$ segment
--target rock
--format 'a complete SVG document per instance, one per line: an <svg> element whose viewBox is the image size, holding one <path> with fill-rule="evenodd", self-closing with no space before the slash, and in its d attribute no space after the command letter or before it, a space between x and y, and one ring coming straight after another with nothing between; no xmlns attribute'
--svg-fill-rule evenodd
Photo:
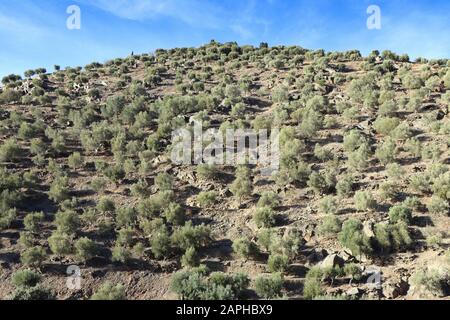
<svg viewBox="0 0 450 320"><path fill-rule="evenodd" d="M337 254L332 254L328 256L322 261L321 266L323 268L333 268L337 266L342 267L344 264L344 260Z"/></svg>
<svg viewBox="0 0 450 320"><path fill-rule="evenodd" d="M382 286L382 292L384 296L385 297L389 299L394 299L400 296L404 296L407 295L409 288L409 283L402 280L397 283L384 283Z"/></svg>
<svg viewBox="0 0 450 320"><path fill-rule="evenodd" d="M346 295L351 296L358 296L361 292L359 288L355 287L352 288L346 291Z"/></svg>
<svg viewBox="0 0 450 320"><path fill-rule="evenodd" d="M339 256L345 261L343 262L348 262L353 259L355 258L349 253L347 251L343 250L344 251L339 252Z"/></svg>
<svg viewBox="0 0 450 320"><path fill-rule="evenodd" d="M371 218L370 220L364 221L363 226L363 231L366 236L370 238L371 238L375 237L374 228L375 223Z"/></svg>
<svg viewBox="0 0 450 320"><path fill-rule="evenodd" d="M309 255L307 257L308 262L313 263L324 260L328 255L328 253L326 250L322 249L313 249Z"/></svg>

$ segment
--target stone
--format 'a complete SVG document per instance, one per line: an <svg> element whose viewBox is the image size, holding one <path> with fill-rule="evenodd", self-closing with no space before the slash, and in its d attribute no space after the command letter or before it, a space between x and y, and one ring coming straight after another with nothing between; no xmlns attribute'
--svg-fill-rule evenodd
<svg viewBox="0 0 450 320"><path fill-rule="evenodd" d="M351 296L356 296L360 294L361 293L359 288L355 287L352 288L346 291L346 295Z"/></svg>
<svg viewBox="0 0 450 320"><path fill-rule="evenodd" d="M323 268L333 268L337 266L342 267L344 264L344 260L337 254L332 254L328 256L322 261L321 266Z"/></svg>

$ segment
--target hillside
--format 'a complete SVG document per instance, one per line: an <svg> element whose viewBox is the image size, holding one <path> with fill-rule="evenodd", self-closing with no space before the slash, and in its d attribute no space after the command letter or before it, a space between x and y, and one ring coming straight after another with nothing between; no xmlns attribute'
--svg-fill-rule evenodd
<svg viewBox="0 0 450 320"><path fill-rule="evenodd" d="M163 50L75 68L55 66L54 74L42 69L25 71L24 77L13 75L3 78L0 96L0 299L86 299L93 298L162 299L252 299L286 297L290 299L389 299L448 298L450 293L449 208L450 192L449 147L450 60L411 60L388 51L363 57L358 51L340 52L309 51L300 47L239 46L235 43L211 43L202 47ZM271 176L262 175L260 165L182 165L171 162L173 130L192 127L192 121L225 134L226 129L279 130L280 169ZM78 266L82 278L79 288L67 287L67 267Z"/></svg>

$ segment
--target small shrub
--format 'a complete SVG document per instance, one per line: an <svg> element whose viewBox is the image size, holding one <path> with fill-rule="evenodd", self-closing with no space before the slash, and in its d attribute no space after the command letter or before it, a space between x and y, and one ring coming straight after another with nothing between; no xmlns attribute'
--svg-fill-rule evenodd
<svg viewBox="0 0 450 320"><path fill-rule="evenodd" d="M260 228L265 228L272 227L276 225L276 215L274 211L269 207L260 207L262 208L257 208L253 217L253 219L256 225Z"/></svg>
<svg viewBox="0 0 450 320"><path fill-rule="evenodd" d="M398 205L391 207L389 211L389 216L391 223L395 224L396 223L400 221L402 221L408 224L412 221L412 213L411 209L404 205Z"/></svg>
<svg viewBox="0 0 450 320"><path fill-rule="evenodd" d="M257 247L254 242L245 237L244 237L233 240L233 246L232 244L233 252L235 253L239 256L243 258L248 258L255 254L257 251Z"/></svg>
<svg viewBox="0 0 450 320"><path fill-rule="evenodd" d="M43 247L39 246L34 246L36 247L31 247L22 252L21 257L21 262L26 265L34 267L40 267L45 260L47 255L46 251Z"/></svg>
<svg viewBox="0 0 450 320"><path fill-rule="evenodd" d="M15 287L34 287L39 283L41 279L41 275L38 273L29 269L23 269L25 270L20 270L15 272L12 276L12 282Z"/></svg>
<svg viewBox="0 0 450 320"><path fill-rule="evenodd" d="M319 205L319 211L325 214L336 214L338 211L338 205L336 200L335 197L331 196L327 196L320 200Z"/></svg>
<svg viewBox="0 0 450 320"><path fill-rule="evenodd" d="M197 201L200 207L209 207L216 203L217 199L217 193L213 191L208 191L210 192L200 192L197 197Z"/></svg>
<svg viewBox="0 0 450 320"><path fill-rule="evenodd" d="M75 244L76 255L81 261L86 262L93 258L97 255L98 251L98 245L93 241L86 237L83 237L76 241Z"/></svg>
<svg viewBox="0 0 450 320"><path fill-rule="evenodd" d="M337 217L333 215L329 216L326 216L322 221L318 228L318 232L323 235L334 235L338 234L341 230L341 226L342 224L338 217Z"/></svg>
<svg viewBox="0 0 450 320"><path fill-rule="evenodd" d="M56 231L52 233L52 234L48 239L49 246L53 254L60 255L64 255L71 254L73 250L72 245L72 238L68 235L59 231Z"/></svg>
<svg viewBox="0 0 450 320"><path fill-rule="evenodd" d="M198 266L200 262L197 251L195 248L191 247L187 249L185 253L181 258L181 263L183 267L196 267Z"/></svg>
<svg viewBox="0 0 450 320"><path fill-rule="evenodd" d="M342 245L347 248L350 249L353 254L356 255L368 254L372 252L372 248L370 243L370 239L364 234L363 230L363 226L360 220L354 219L349 219L343 223L342 230L339 235L339 239Z"/></svg>
<svg viewBox="0 0 450 320"><path fill-rule="evenodd" d="M39 225L44 219L45 216L43 212L39 212L35 213L31 213L25 216L24 221L25 230L29 231L34 232L38 231Z"/></svg>
<svg viewBox="0 0 450 320"><path fill-rule="evenodd" d="M68 157L68 166L72 169L78 169L82 167L84 163L84 159L83 158L79 152L75 152Z"/></svg>
<svg viewBox="0 0 450 320"><path fill-rule="evenodd" d="M287 268L289 263L289 259L287 256L283 255L276 254L272 254L269 256L268 263L268 267L269 271L273 273L277 272L284 273Z"/></svg>
<svg viewBox="0 0 450 320"><path fill-rule="evenodd" d="M376 208L377 204L373 197L371 193L367 191L359 191L355 193L354 200L356 209L361 212L369 210L372 210Z"/></svg>
<svg viewBox="0 0 450 320"><path fill-rule="evenodd" d="M126 294L124 288L121 284L115 285L114 285L110 282L105 282L93 295L90 300L126 300Z"/></svg>
<svg viewBox="0 0 450 320"><path fill-rule="evenodd" d="M428 211L433 214L439 214L448 215L450 210L450 206L448 202L436 196L432 196L430 203L427 206Z"/></svg>
<svg viewBox="0 0 450 320"><path fill-rule="evenodd" d="M281 296L281 291L283 287L284 282L283 277L280 273L276 273L269 277L265 276L260 276L256 279L255 284L255 290L258 295L259 296L265 299L273 299Z"/></svg>

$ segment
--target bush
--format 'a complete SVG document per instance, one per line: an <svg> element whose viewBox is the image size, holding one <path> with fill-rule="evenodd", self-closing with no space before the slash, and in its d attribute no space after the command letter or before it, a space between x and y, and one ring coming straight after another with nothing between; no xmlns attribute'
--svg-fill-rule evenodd
<svg viewBox="0 0 450 320"><path fill-rule="evenodd" d="M14 208L8 209L10 208L1 208L1 205L0 208L0 230L10 227L10 226L17 216L17 210Z"/></svg>
<svg viewBox="0 0 450 320"><path fill-rule="evenodd" d="M278 194L271 192L263 192L257 204L258 207L269 207L273 209L274 209L280 205L280 199L278 195Z"/></svg>
<svg viewBox="0 0 450 320"><path fill-rule="evenodd" d="M38 273L29 269L23 269L25 270L20 270L15 272L12 276L12 282L15 287L34 287L39 283L41 279L41 275Z"/></svg>
<svg viewBox="0 0 450 320"><path fill-rule="evenodd" d="M211 232L210 228L204 225L195 226L194 227L190 221L182 227L175 229L171 237L172 243L179 248L184 251L192 247L198 249L209 244L211 240Z"/></svg>
<svg viewBox="0 0 450 320"><path fill-rule="evenodd" d="M303 297L306 299L313 299L323 295L324 293L323 287L322 283L320 279L316 277L307 275L307 276L304 283L303 293Z"/></svg>
<svg viewBox="0 0 450 320"><path fill-rule="evenodd" d="M339 239L342 245L347 248L350 249L353 254L356 255L368 254L372 252L372 248L370 243L370 239L364 234L363 229L363 225L360 220L354 219L349 219L343 223L342 230L339 235Z"/></svg>
<svg viewBox="0 0 450 320"><path fill-rule="evenodd" d="M31 213L26 215L24 219L24 222L25 230L33 232L37 232L39 227L39 223L41 223L44 219L45 216L43 212L40 212L36 213Z"/></svg>
<svg viewBox="0 0 450 320"><path fill-rule="evenodd" d="M124 288L121 284L115 285L114 285L110 282L105 282L93 295L90 300L126 300L126 294Z"/></svg>
<svg viewBox="0 0 450 320"><path fill-rule="evenodd" d="M376 131L381 134L386 136L390 134L394 129L396 129L400 122L398 118L386 117L378 117L374 123L373 125Z"/></svg>
<svg viewBox="0 0 450 320"><path fill-rule="evenodd" d="M213 191L205 192L207 191L203 192L200 192L197 197L197 201L200 207L209 207L213 205L217 200L217 193Z"/></svg>
<svg viewBox="0 0 450 320"><path fill-rule="evenodd" d="M414 287L421 295L439 297L443 297L447 295L450 281L450 274L448 269L435 267L436 268L423 268L416 271L411 277L411 282Z"/></svg>
<svg viewBox="0 0 450 320"><path fill-rule="evenodd" d="M450 210L450 206L448 202L436 196L432 196L430 203L427 206L428 211L433 214L441 214L448 215Z"/></svg>
<svg viewBox="0 0 450 320"><path fill-rule="evenodd" d="M269 207L264 207L260 208L257 208L253 217L253 219L256 225L260 228L266 227L264 228L272 227L276 225L276 215L274 211Z"/></svg>
<svg viewBox="0 0 450 320"><path fill-rule="evenodd" d="M110 199L106 197L101 197L103 198L100 198L97 204L96 209L102 213L113 212L115 211L115 203Z"/></svg>
<svg viewBox="0 0 450 320"><path fill-rule="evenodd" d="M79 152L75 152L68 157L68 166L72 169L78 169L83 166L84 162L84 160L80 153Z"/></svg>
<svg viewBox="0 0 450 320"><path fill-rule="evenodd" d="M39 301L46 300L53 300L54 298L53 294L47 289L43 288L39 286L36 286L32 287L21 287L15 290L9 299L14 300L30 301L35 300Z"/></svg>
<svg viewBox="0 0 450 320"><path fill-rule="evenodd" d="M78 239L75 243L75 248L77 257L84 262L86 262L96 256L98 252L98 245L93 241L86 237L85 237Z"/></svg>
<svg viewBox="0 0 450 320"><path fill-rule="evenodd" d="M22 152L22 150L20 146L17 141L11 138L6 140L5 140L3 144L0 147L0 162L9 162L16 161L20 156Z"/></svg>
<svg viewBox="0 0 450 320"><path fill-rule="evenodd" d="M181 258L181 263L183 267L194 267L198 266L200 262L197 251L195 248L191 247L192 248L188 248L185 253Z"/></svg>
<svg viewBox="0 0 450 320"><path fill-rule="evenodd" d="M233 241L233 246L232 244L233 252L235 253L239 256L243 258L248 258L255 254L258 250L256 244L247 238L245 237L241 237L243 238L238 238Z"/></svg>
<svg viewBox="0 0 450 320"><path fill-rule="evenodd" d="M132 255L131 251L128 247L118 244L116 244L113 249L112 252L112 258L111 258L113 262L118 262L126 264L127 263L130 261Z"/></svg>
<svg viewBox="0 0 450 320"><path fill-rule="evenodd" d="M372 210L376 208L377 204L373 197L371 193L367 191L358 191L355 193L354 200L356 209L361 212L369 210Z"/></svg>
<svg viewBox="0 0 450 320"><path fill-rule="evenodd" d="M336 200L335 197L331 196L327 196L323 198L322 198L319 203L319 211L325 214L336 214L338 211L338 205Z"/></svg>
<svg viewBox="0 0 450 320"><path fill-rule="evenodd" d="M343 197L349 196L352 193L353 189L354 180L352 176L348 175L342 176L344 177L339 178L337 184L336 183L336 188L338 196Z"/></svg>
<svg viewBox="0 0 450 320"><path fill-rule="evenodd" d="M411 223L412 219L412 210L408 207L404 205L397 205L392 207L391 207L389 211L389 216L391 223L395 224L396 223L400 221L404 222L408 224Z"/></svg>
<svg viewBox="0 0 450 320"><path fill-rule="evenodd" d="M312 188L315 193L318 194L326 193L329 189L329 187L326 182L323 174L319 172L312 172L307 183L310 188Z"/></svg>
<svg viewBox="0 0 450 320"><path fill-rule="evenodd" d="M31 247L22 252L21 257L21 262L26 265L28 265L34 267L40 267L45 260L47 255L46 251L43 247L39 246L34 246L36 247Z"/></svg>
<svg viewBox="0 0 450 320"><path fill-rule="evenodd" d="M67 210L69 211L60 211L56 213L55 218L55 223L59 232L72 235L76 233L79 229L81 225L80 217L79 217L78 213L72 210Z"/></svg>
<svg viewBox="0 0 450 320"><path fill-rule="evenodd" d="M407 225L403 222L399 222L395 224L386 224L380 223L375 226L375 239L378 247L383 253L387 253L399 250L410 245L412 241L410 237Z"/></svg>
<svg viewBox="0 0 450 320"><path fill-rule="evenodd" d="M58 203L59 203L69 198L69 189L68 185L69 181L68 177L63 176L59 176L54 180L50 187L49 194L49 198L54 201Z"/></svg>
<svg viewBox="0 0 450 320"><path fill-rule="evenodd" d="M72 238L68 235L59 231L54 231L50 237L48 239L49 246L52 252L53 253L57 255L64 255L71 254L73 250L72 245Z"/></svg>
<svg viewBox="0 0 450 320"><path fill-rule="evenodd" d="M273 273L277 272L284 273L287 268L289 263L289 259L287 256L283 255L276 254L272 254L269 256L268 263L268 267L269 271Z"/></svg>
<svg viewBox="0 0 450 320"><path fill-rule="evenodd" d="M171 247L171 240L167 230L163 229L152 235L150 242L151 250L156 259L159 259L163 257L167 257L170 251Z"/></svg>
<svg viewBox="0 0 450 320"><path fill-rule="evenodd" d="M334 235L338 234L341 230L341 226L342 224L338 217L332 215L330 216L326 216L322 221L322 222L318 228L318 232L323 235Z"/></svg>
<svg viewBox="0 0 450 320"><path fill-rule="evenodd" d="M217 177L218 171L215 165L201 164L197 166L197 174L200 179L205 180L211 180Z"/></svg>
<svg viewBox="0 0 450 320"><path fill-rule="evenodd" d="M163 215L167 222L173 225L183 225L185 221L185 212L183 208L178 204L174 203L170 203L168 207L164 210Z"/></svg>
<svg viewBox="0 0 450 320"><path fill-rule="evenodd" d="M234 194L233 195L239 198L250 196L252 191L252 183L251 181L249 172L246 170L239 170L239 168L236 175L236 179L235 179L230 187L230 191Z"/></svg>
<svg viewBox="0 0 450 320"><path fill-rule="evenodd" d="M183 300L230 300L239 298L242 296L242 292L248 287L249 281L248 277L244 274L240 273L228 275L220 272L212 273L208 278L206 274L207 272L205 268L196 268L189 270L182 270L173 275L171 285L171 290L177 294Z"/></svg>
<svg viewBox="0 0 450 320"><path fill-rule="evenodd" d="M155 184L160 191L165 191L172 190L173 188L174 178L169 174L164 172L158 174L155 179Z"/></svg>
<svg viewBox="0 0 450 320"><path fill-rule="evenodd" d="M281 291L283 287L284 280L282 274L278 273L269 277L265 276L260 276L256 279L255 284L255 290L258 295L259 296L265 299L273 299L281 296Z"/></svg>
<svg viewBox="0 0 450 320"><path fill-rule="evenodd" d="M384 165L386 165L390 163L395 161L396 151L396 144L394 140L390 139L388 139L378 147L375 153L375 155L380 162Z"/></svg>

